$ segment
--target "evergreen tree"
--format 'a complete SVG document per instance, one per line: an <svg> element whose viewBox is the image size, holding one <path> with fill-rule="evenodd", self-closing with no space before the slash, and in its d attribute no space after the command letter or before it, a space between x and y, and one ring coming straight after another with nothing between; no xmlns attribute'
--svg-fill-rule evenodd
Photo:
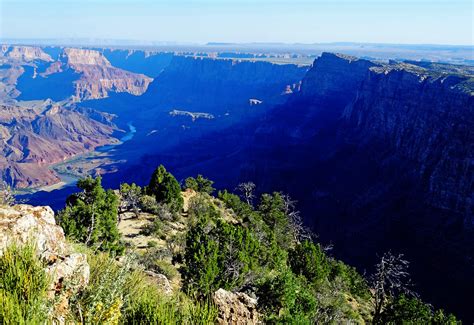
<svg viewBox="0 0 474 325"><path fill-rule="evenodd" d="M181 193L181 188L177 180L171 173L167 172L164 166L160 165L153 173L151 179L147 188L146 189L147 194L153 195L158 203L163 203L168 205L171 211L178 212L182 210L183 204L183 199Z"/></svg>
<svg viewBox="0 0 474 325"><path fill-rule="evenodd" d="M102 186L100 177L95 178L87 177L87 178L79 180L77 186L83 191L72 195L67 200L67 207L59 213L59 222L68 237L78 241L83 242L89 246L99 246L100 249L119 253L124 250L120 242L120 235L117 228L118 198L112 190L105 191Z"/></svg>

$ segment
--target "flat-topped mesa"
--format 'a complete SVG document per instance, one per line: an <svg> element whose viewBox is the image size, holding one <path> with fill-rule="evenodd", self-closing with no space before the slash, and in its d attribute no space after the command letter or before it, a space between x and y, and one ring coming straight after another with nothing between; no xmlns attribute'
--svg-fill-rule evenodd
<svg viewBox="0 0 474 325"><path fill-rule="evenodd" d="M30 62L35 60L39 60L43 61L52 62L53 60L50 55L44 52L40 47L24 46L13 46L3 45L1 48L0 55L6 57L10 59L15 60L26 62Z"/></svg>
<svg viewBox="0 0 474 325"><path fill-rule="evenodd" d="M74 48L65 48L64 51L64 56L67 60L67 64L72 66L79 65L98 65L104 67L111 66L111 64L103 55L103 54L95 50L82 49Z"/></svg>
<svg viewBox="0 0 474 325"><path fill-rule="evenodd" d="M300 96L310 99L319 99L331 97L334 99L338 98L341 100L352 98L360 84L364 79L370 68L376 66L376 63L366 60L346 55L323 52L321 56L315 60L312 67L308 72L302 82L301 87Z"/></svg>

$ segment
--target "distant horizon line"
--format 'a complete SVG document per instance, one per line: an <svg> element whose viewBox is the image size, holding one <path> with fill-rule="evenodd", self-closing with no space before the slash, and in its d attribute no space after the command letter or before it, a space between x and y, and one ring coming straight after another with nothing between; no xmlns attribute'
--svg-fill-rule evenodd
<svg viewBox="0 0 474 325"><path fill-rule="evenodd" d="M310 43L296 42L292 43L288 42L262 42L258 41L242 42L221 42L217 41L199 42L163 41L158 41L131 39L122 39L90 38L85 37L77 38L22 38L0 37L0 43L4 44L21 45L40 45L34 43L41 43L41 45L65 45L90 46L92 45L101 46L101 45L108 46L185 46L259 46L263 45L272 46L301 46L305 47L309 46L328 45L351 45L396 46L411 46L457 48L474 48L474 44L452 44L430 43L395 43L391 42L383 43L375 42L345 41L323 42L314 42Z"/></svg>

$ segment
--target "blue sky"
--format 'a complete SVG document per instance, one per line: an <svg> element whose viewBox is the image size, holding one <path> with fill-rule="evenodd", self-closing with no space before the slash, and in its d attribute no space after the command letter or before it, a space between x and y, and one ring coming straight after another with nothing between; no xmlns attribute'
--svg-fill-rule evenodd
<svg viewBox="0 0 474 325"><path fill-rule="evenodd" d="M74 38L125 39L149 41L167 41L200 43L209 42L273 42L302 43L335 42L343 41L385 43L450 44L473 45L473 0L285 0L163 0L0 0L0 38Z"/></svg>

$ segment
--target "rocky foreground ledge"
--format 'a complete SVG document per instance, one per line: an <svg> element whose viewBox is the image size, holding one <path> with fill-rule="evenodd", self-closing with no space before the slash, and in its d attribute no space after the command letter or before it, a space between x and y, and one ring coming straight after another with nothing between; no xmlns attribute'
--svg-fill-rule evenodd
<svg viewBox="0 0 474 325"><path fill-rule="evenodd" d="M73 293L86 287L89 281L90 270L86 254L74 252L73 248L67 243L62 228L55 223L54 212L50 207L35 207L28 205L18 205L11 207L0 207L0 257L7 247L13 244L22 246L26 244L34 246L39 257L45 261L46 271L51 278L51 283L48 296L55 301L52 318L61 323L65 323L65 318L69 309L69 299Z"/></svg>

